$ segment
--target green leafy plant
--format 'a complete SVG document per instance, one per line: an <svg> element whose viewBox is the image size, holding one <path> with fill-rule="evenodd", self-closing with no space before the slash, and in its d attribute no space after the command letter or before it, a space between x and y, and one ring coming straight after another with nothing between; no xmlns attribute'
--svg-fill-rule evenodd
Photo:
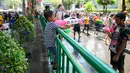
<svg viewBox="0 0 130 73"><path fill-rule="evenodd" d="M96 8L94 6L92 2L93 1L91 1L87 2L84 6L85 10L85 12L94 12Z"/></svg>
<svg viewBox="0 0 130 73"><path fill-rule="evenodd" d="M19 16L19 20L18 18L14 24L12 32L12 37L21 45L23 45L29 42L34 40L36 36L35 28L33 24L28 20L27 19L25 16L21 16L20 18Z"/></svg>
<svg viewBox="0 0 130 73"><path fill-rule="evenodd" d="M117 1L115 0L96 0L98 4L102 5L106 5L111 4L111 5L115 3Z"/></svg>
<svg viewBox="0 0 130 73"><path fill-rule="evenodd" d="M9 7L10 8L11 8L15 9L21 5L22 5L22 0L3 0L5 5Z"/></svg>
<svg viewBox="0 0 130 73"><path fill-rule="evenodd" d="M106 10L107 13L107 5L110 5L115 4L116 0L96 0L98 4L102 5L104 10L105 8Z"/></svg>
<svg viewBox="0 0 130 73"><path fill-rule="evenodd" d="M26 73L28 69L28 63L26 57L25 59L25 54L23 48L14 41L15 40L10 37L12 36L7 35L1 31L0 32L0 73Z"/></svg>

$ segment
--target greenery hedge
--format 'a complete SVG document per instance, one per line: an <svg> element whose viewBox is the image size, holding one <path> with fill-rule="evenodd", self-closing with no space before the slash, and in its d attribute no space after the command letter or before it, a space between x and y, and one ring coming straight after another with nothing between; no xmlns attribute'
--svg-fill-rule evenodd
<svg viewBox="0 0 130 73"><path fill-rule="evenodd" d="M14 24L12 32L12 34L11 34L13 38L15 38L16 41L21 45L22 45L34 40L36 36L35 28L34 24L33 24L24 16L22 16L18 18Z"/></svg>
<svg viewBox="0 0 130 73"><path fill-rule="evenodd" d="M25 53L22 47L19 47L21 46L17 44L14 40L14 39L11 38L11 36L7 35L1 31L0 32L0 73L26 73L28 69L28 63L26 58L25 57Z"/></svg>

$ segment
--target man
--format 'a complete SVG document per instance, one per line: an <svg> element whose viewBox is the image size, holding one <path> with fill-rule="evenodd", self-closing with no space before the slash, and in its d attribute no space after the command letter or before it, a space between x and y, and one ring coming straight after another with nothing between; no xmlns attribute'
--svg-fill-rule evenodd
<svg viewBox="0 0 130 73"><path fill-rule="evenodd" d="M129 37L129 31L125 25L124 21L125 23L125 18L126 18L125 14L121 13L119 13L115 15L115 21L117 25L114 27L114 31L112 33L108 32L109 37L111 38L111 42L109 47L111 52L111 64L116 71L118 68L119 72L120 73L124 73L124 63L125 55L124 51L126 47L127 41Z"/></svg>
<svg viewBox="0 0 130 73"><path fill-rule="evenodd" d="M56 10L55 17L56 15L56 20L63 20L64 18L64 12L63 14L64 6L61 4L58 5L58 10Z"/></svg>

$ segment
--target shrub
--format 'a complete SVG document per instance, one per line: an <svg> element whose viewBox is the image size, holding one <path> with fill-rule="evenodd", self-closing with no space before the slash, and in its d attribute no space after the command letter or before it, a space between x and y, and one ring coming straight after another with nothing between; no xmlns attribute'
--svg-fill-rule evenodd
<svg viewBox="0 0 130 73"><path fill-rule="evenodd" d="M94 12L95 10L95 8L92 2L93 1L91 1L87 2L84 6L85 10L85 12Z"/></svg>
<svg viewBox="0 0 130 73"><path fill-rule="evenodd" d="M10 37L12 36L7 35L1 31L0 32L0 73L26 73L28 68L27 58L26 60L25 55L23 48L14 41L15 40Z"/></svg>
<svg viewBox="0 0 130 73"><path fill-rule="evenodd" d="M16 41L21 45L22 45L34 40L36 36L35 28L33 24L28 20L27 19L26 17L23 16L19 17L19 20L18 18L14 24L13 29L15 30L12 30L12 34L11 34L13 38L15 38Z"/></svg>

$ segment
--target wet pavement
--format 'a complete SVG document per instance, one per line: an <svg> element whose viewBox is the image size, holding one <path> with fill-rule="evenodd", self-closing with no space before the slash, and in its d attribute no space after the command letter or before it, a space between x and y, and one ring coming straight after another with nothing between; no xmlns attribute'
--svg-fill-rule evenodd
<svg viewBox="0 0 130 73"><path fill-rule="evenodd" d="M43 34L39 21L38 24L35 24L36 30L36 37L35 41L27 45L30 47L31 58L30 59L30 72L28 73L52 73L51 70L52 72L51 67L49 64L48 53L48 52L46 48L45 47L43 37L43 36L42 32Z"/></svg>
<svg viewBox="0 0 130 73"><path fill-rule="evenodd" d="M97 57L103 61L110 66L111 66L110 63L110 52L108 48L110 47L104 43L105 34L103 32L99 32L98 35L98 36L94 34L94 31L90 31L90 36L85 35L87 34L81 33L81 39L79 43L80 44L83 46ZM69 49L68 49L70 52L71 53L74 55L75 55L76 58L83 67L86 71L87 70L88 73L96 73L94 69L79 55L77 55L77 54L71 46L72 45L70 45L64 41L63 43L69 47ZM129 58L130 60L130 55L126 54L125 63L125 73L130 73L130 63ZM71 28L71 33L68 35L71 36L73 39L73 31ZM128 42L127 46L127 50L128 48L130 51L130 42ZM76 33L76 41L78 41L78 36Z"/></svg>

